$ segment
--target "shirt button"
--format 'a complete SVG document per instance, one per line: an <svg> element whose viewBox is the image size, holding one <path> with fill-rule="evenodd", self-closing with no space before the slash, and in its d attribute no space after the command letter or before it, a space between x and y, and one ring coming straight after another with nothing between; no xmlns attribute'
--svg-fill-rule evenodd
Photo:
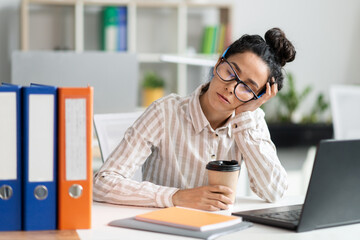
<svg viewBox="0 0 360 240"><path fill-rule="evenodd" d="M215 157L215 154L212 154L211 157L213 159L215 159L216 155Z"/></svg>
<svg viewBox="0 0 360 240"><path fill-rule="evenodd" d="M220 136L216 133L215 136L216 137Z"/></svg>
<svg viewBox="0 0 360 240"><path fill-rule="evenodd" d="M237 128L237 124L232 125L235 127L233 128Z"/></svg>

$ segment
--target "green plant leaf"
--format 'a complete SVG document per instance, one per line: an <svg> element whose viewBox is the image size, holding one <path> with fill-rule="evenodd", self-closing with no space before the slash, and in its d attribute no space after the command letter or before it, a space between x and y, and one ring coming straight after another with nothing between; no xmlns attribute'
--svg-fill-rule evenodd
<svg viewBox="0 0 360 240"><path fill-rule="evenodd" d="M164 79L155 73L153 72L147 72L145 75L144 79L142 84L143 88L161 88L165 86L165 82Z"/></svg>
<svg viewBox="0 0 360 240"><path fill-rule="evenodd" d="M292 74L288 72L287 76L288 82L287 80L287 85L286 92L284 89L283 91L278 93L277 95L279 100L280 100L280 108L284 110L282 114L280 109L279 111L279 120L282 122L291 122L294 113L298 108L301 102L308 96L312 89L310 86L307 86L300 94L296 91L294 78Z"/></svg>

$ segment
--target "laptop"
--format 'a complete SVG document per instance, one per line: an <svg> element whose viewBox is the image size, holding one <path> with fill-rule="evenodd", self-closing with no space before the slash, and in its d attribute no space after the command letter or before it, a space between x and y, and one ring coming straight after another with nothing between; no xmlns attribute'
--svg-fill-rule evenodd
<svg viewBox="0 0 360 240"><path fill-rule="evenodd" d="M323 140L319 143L307 192L304 204L247 211L235 212L232 215L241 216L244 220L289 229L299 232L303 232L318 229L356 223L360 223L360 209L359 205L360 201L360 139L356 140Z"/></svg>

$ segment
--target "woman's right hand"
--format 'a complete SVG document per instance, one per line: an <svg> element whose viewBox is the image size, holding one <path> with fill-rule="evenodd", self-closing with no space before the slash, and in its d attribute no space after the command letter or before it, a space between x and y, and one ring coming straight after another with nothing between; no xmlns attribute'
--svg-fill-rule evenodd
<svg viewBox="0 0 360 240"><path fill-rule="evenodd" d="M174 206L179 206L211 211L225 210L228 209L228 205L233 203L228 196L234 192L228 187L220 185L214 185L212 186L204 186L190 189L180 190L175 193L172 198Z"/></svg>
<svg viewBox="0 0 360 240"><path fill-rule="evenodd" d="M243 112L250 111L254 111L272 98L276 96L278 92L278 85L275 81L274 77L272 77L271 82L274 84L270 84L268 81L266 84L266 92L259 98L252 101L247 102L240 105L235 109L235 114L239 114Z"/></svg>

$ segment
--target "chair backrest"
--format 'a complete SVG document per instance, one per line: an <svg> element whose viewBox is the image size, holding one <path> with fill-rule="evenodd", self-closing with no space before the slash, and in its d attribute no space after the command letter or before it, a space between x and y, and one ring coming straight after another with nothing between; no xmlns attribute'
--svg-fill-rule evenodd
<svg viewBox="0 0 360 240"><path fill-rule="evenodd" d="M106 160L112 152L121 141L126 131L135 121L143 112L139 111L137 112L126 113L98 114L94 114L94 125L103 162L107 161ZM142 170L138 169L135 173L132 179L138 181L142 181Z"/></svg>
<svg viewBox="0 0 360 240"><path fill-rule="evenodd" d="M333 121L334 133L334 139L360 139L360 85L333 85L330 89L330 93L331 109Z"/></svg>
<svg viewBox="0 0 360 240"><path fill-rule="evenodd" d="M103 162L106 160L115 148L120 142L124 136L125 131L129 128L142 113L143 112L138 112L122 113L94 114L94 125L100 149Z"/></svg>

